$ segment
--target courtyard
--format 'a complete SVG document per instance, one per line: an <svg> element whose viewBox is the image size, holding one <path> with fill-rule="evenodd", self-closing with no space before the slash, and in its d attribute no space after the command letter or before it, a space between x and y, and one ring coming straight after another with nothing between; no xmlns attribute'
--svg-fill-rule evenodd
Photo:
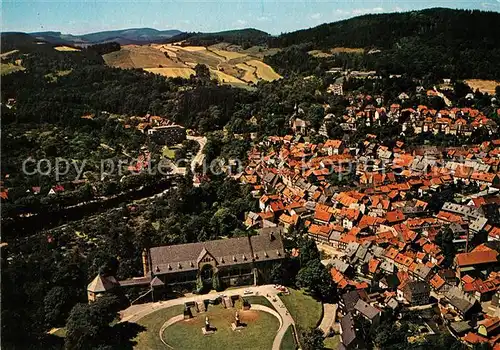
<svg viewBox="0 0 500 350"><path fill-rule="evenodd" d="M236 309L232 308L228 309L223 308L220 304L216 306L210 306L206 313L199 314L190 319L180 321L166 328L163 334L163 339L171 346L175 349L203 349L207 350L252 349L271 349L275 337L279 327L279 322L276 317L266 312L253 310L238 310L241 323L245 325L244 329L233 331L230 324L234 322ZM215 328L215 333L208 335L202 334L202 329L205 325L205 318L207 315L209 319L210 327Z"/></svg>

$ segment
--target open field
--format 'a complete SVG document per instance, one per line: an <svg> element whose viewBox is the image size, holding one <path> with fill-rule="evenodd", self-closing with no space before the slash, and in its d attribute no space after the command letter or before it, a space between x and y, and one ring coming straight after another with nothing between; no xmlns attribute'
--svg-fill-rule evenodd
<svg viewBox="0 0 500 350"><path fill-rule="evenodd" d="M221 50L214 49L210 49L210 50L220 56L222 56L227 60L242 58L247 57L249 56L247 55L236 52Z"/></svg>
<svg viewBox="0 0 500 350"><path fill-rule="evenodd" d="M355 53L360 54L364 53L364 49L362 48L352 48L340 47L336 47L330 50L333 53Z"/></svg>
<svg viewBox="0 0 500 350"><path fill-rule="evenodd" d="M364 49L360 48L350 48L340 47L336 47L331 49L323 51L321 50L314 50L307 52L312 56L320 58L331 57L335 54L341 53L362 54L364 53Z"/></svg>
<svg viewBox="0 0 500 350"><path fill-rule="evenodd" d="M482 93L495 94L495 88L500 85L500 81L489 80L473 79L468 79L464 81L474 90L479 89Z"/></svg>
<svg viewBox="0 0 500 350"><path fill-rule="evenodd" d="M50 73L45 75L46 78L53 82L57 81L59 77L65 76L71 73L72 71L72 69L68 70L64 70L58 71L54 73Z"/></svg>
<svg viewBox="0 0 500 350"><path fill-rule="evenodd" d="M260 61L256 60L251 60L245 63L251 66L256 67L257 71L256 70L257 77L263 80L270 81L276 80L281 78L281 76L274 71L271 67L264 63Z"/></svg>
<svg viewBox="0 0 500 350"><path fill-rule="evenodd" d="M149 46L125 45L120 50L103 55L106 64L121 68L158 68L162 67L173 68L184 68L187 66L181 62L166 57L162 51Z"/></svg>
<svg viewBox="0 0 500 350"><path fill-rule="evenodd" d="M53 48L56 49L54 50L67 52L74 51L81 51L80 49L72 48L74 47L62 46L58 46Z"/></svg>
<svg viewBox="0 0 500 350"><path fill-rule="evenodd" d="M0 71L2 76L5 75L15 72L25 70L25 68L19 65L17 65L10 63L0 63Z"/></svg>
<svg viewBox="0 0 500 350"><path fill-rule="evenodd" d="M257 55L251 55L249 50L238 52L238 46L218 44L210 47L194 46L184 46L169 44L152 44L143 46L135 45L125 45L118 51L103 55L104 60L108 65L121 68L141 68L147 71L169 77L176 77L189 78L191 74L195 74L193 68L198 64L203 64L209 67L212 77L224 84L228 84L238 87L250 88L250 84L256 83L260 80L272 81L281 78L272 68L258 59ZM267 51L263 48L257 48L253 51L261 55ZM223 48L231 48L226 50Z"/></svg>
<svg viewBox="0 0 500 350"><path fill-rule="evenodd" d="M284 295L280 297L288 310L295 321L296 325L302 329L306 329L315 328L321 320L322 314L322 304L307 294L302 290L289 289L291 295Z"/></svg>
<svg viewBox="0 0 500 350"><path fill-rule="evenodd" d="M188 79L191 75L195 75L195 71L191 68L144 68L144 70L153 73L162 75L168 77L180 77Z"/></svg>
<svg viewBox="0 0 500 350"><path fill-rule="evenodd" d="M261 46L253 46L245 50L242 50L241 53L261 59L265 56L272 56L282 50L278 48L268 48Z"/></svg>
<svg viewBox="0 0 500 350"><path fill-rule="evenodd" d="M309 53L311 56L319 58L331 57L334 55L330 52L324 52L320 50L311 50L313 51L308 51L308 55Z"/></svg>
<svg viewBox="0 0 500 350"><path fill-rule="evenodd" d="M255 73L256 73L256 67L250 66L244 63L239 63L235 65L237 66L236 67L245 71L241 79L248 82L257 83L258 79Z"/></svg>
<svg viewBox="0 0 500 350"><path fill-rule="evenodd" d="M175 316L182 314L184 309L184 305L179 305L168 308L161 309L142 318L137 323L142 326L146 327L146 331L142 332L134 339L138 344L134 347L140 350L161 349L166 348L160 339L159 334L160 329L165 321Z"/></svg>
<svg viewBox="0 0 500 350"><path fill-rule="evenodd" d="M210 308L207 312L188 320L184 320L167 327L164 333L164 340L175 349L193 349L218 350L251 349L259 350L272 348L273 341L279 326L279 322L274 316L264 312L249 310L239 310L239 314L241 322L247 325L242 331L233 331L230 324L234 321L235 309L225 309L221 306L215 306ZM201 329L205 324L205 316L209 317L210 325L217 328L216 333L206 336L203 335Z"/></svg>
<svg viewBox="0 0 500 350"><path fill-rule="evenodd" d="M230 83L241 84L245 84L245 82L235 77L220 71L216 70L210 70L212 76L218 79L219 82L223 83L227 83L232 84Z"/></svg>

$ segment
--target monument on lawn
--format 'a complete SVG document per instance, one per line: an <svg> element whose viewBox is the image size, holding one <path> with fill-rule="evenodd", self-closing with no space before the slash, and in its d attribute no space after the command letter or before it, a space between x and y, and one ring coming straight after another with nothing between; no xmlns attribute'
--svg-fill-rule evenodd
<svg viewBox="0 0 500 350"><path fill-rule="evenodd" d="M240 330L244 328L245 326L246 325L242 324L240 320L238 311L236 311L235 316L235 323L234 321L231 325L231 327L233 331L238 330Z"/></svg>
<svg viewBox="0 0 500 350"><path fill-rule="evenodd" d="M240 324L239 314L238 311L236 311L235 316L235 320L236 326L239 326Z"/></svg>
<svg viewBox="0 0 500 350"><path fill-rule="evenodd" d="M184 319L189 319L193 318L192 312L190 307L186 305L185 304L184 315Z"/></svg>
<svg viewBox="0 0 500 350"><path fill-rule="evenodd" d="M216 329L216 328L210 326L210 324L208 316L206 316L205 321L205 325L206 326L202 327L202 331L203 335L207 335L215 333Z"/></svg>

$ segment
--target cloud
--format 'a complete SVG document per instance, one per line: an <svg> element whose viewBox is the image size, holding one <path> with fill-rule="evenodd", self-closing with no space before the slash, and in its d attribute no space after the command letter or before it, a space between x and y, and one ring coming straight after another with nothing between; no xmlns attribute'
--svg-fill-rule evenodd
<svg viewBox="0 0 500 350"><path fill-rule="evenodd" d="M259 16L261 17L257 17L256 20L260 22L266 22L271 20L271 18L266 16Z"/></svg>
<svg viewBox="0 0 500 350"><path fill-rule="evenodd" d="M335 9L335 14L344 15L351 14L349 13L351 12L340 9L337 9L336 11Z"/></svg>
<svg viewBox="0 0 500 350"><path fill-rule="evenodd" d="M317 20L321 18L322 16L322 14L320 13L313 13L315 14L311 14L310 17L312 19Z"/></svg>
<svg viewBox="0 0 500 350"><path fill-rule="evenodd" d="M247 23L247 21L242 19L239 19L235 21L233 25L238 26L245 26Z"/></svg>
<svg viewBox="0 0 500 350"><path fill-rule="evenodd" d="M397 12L401 12L405 10L404 9L398 6L394 7L393 10Z"/></svg>
<svg viewBox="0 0 500 350"><path fill-rule="evenodd" d="M500 5L500 1L498 0L497 1L497 3L487 3L485 2L480 5L484 8L498 8Z"/></svg>
<svg viewBox="0 0 500 350"><path fill-rule="evenodd" d="M373 13L377 13L384 12L384 8L380 7L376 7L374 8L363 8L353 9L352 12L353 15L359 15Z"/></svg>

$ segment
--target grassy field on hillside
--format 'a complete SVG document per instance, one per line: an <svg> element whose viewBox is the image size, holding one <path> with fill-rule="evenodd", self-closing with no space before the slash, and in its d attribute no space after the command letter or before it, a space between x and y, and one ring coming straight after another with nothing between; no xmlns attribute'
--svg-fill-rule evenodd
<svg viewBox="0 0 500 350"><path fill-rule="evenodd" d="M223 84L227 84L237 87L249 88L251 83L256 83L260 80L271 81L281 78L271 67L259 60L259 56L267 52L261 48L254 50L254 55L244 52L231 51L222 49L223 46L204 47L198 46L183 46L168 44L152 44L150 45L123 45L121 50L103 55L106 64L120 68L141 68L147 71L169 77L178 77L189 78L194 72L193 68L198 64L203 64L208 66L213 77ZM232 46L231 50L236 49Z"/></svg>
<svg viewBox="0 0 500 350"><path fill-rule="evenodd" d="M322 304L307 294L302 290L289 289L291 295L285 295L280 297L295 321L296 325L302 329L306 329L315 328L321 320L322 314Z"/></svg>
<svg viewBox="0 0 500 350"><path fill-rule="evenodd" d="M474 90L478 89L483 93L487 93L491 95L495 95L495 88L500 85L500 81L489 80L473 79L468 79L464 81L472 88L470 89Z"/></svg>

